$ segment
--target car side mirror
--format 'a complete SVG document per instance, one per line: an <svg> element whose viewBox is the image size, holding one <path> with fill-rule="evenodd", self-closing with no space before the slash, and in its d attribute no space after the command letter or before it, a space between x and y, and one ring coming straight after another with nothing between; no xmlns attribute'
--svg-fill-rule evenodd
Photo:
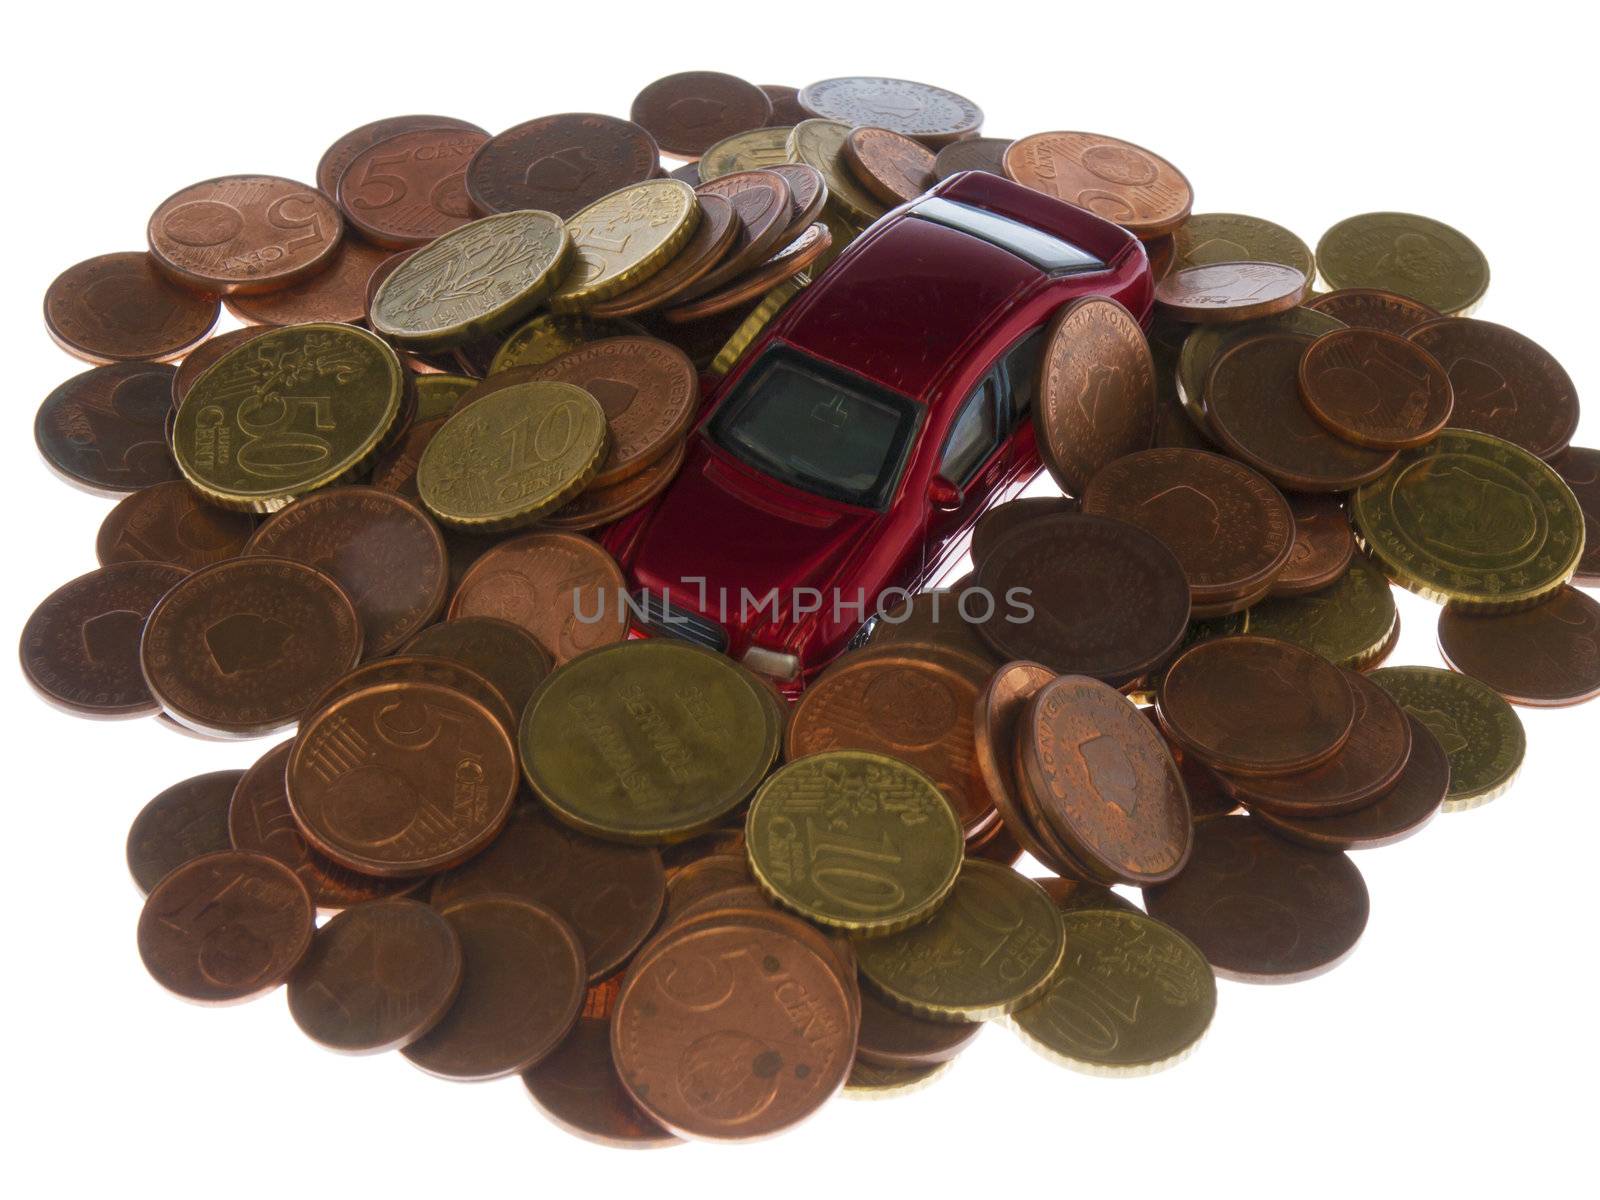
<svg viewBox="0 0 1600 1200"><path fill-rule="evenodd" d="M960 508L963 501L963 491L960 486L941 475L933 478L930 483L928 492L929 502L936 511L949 512Z"/></svg>

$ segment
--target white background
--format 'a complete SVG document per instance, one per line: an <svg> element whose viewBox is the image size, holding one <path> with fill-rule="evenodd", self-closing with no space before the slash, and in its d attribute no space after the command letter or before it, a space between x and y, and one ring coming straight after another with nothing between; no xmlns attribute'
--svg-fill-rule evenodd
<svg viewBox="0 0 1600 1200"><path fill-rule="evenodd" d="M14 670L5 679L4 860L10 868L4 987L5 1169L11 1195L497 1195L808 1196L838 1194L1205 1195L1496 1194L1508 1188L1592 1188L1595 979L1592 875L1600 829L1593 765L1600 707L1527 713L1529 763L1514 793L1476 812L1442 817L1412 842L1357 857L1372 894L1372 922L1356 955L1327 977L1281 989L1223 983L1214 1029L1190 1061L1149 1080L1109 1081L1063 1072L992 1027L934 1088L896 1102L835 1102L801 1129L767 1144L628 1154L564 1136L532 1109L518 1080L462 1086L426 1078L398 1056L347 1060L314 1047L289 1021L281 993L243 1007L199 1010L167 997L143 973L133 943L139 900L122 864L126 825L148 797L182 776L250 763L263 746L199 743L154 724L76 721L39 704ZM1466 230L1490 257L1494 281L1480 314L1532 334L1593 398L1593 39L1567 22L1574 9L1522 2L1475 15L1466 7L1141 5L536 5L85 5L55 2L13 23L3 87L9 148L4 204L6 373L4 629L14 638L36 601L94 564L93 536L109 502L70 491L38 463L30 435L35 405L79 365L52 346L39 319L40 296L57 271L89 255L141 247L150 208L182 184L228 172L271 172L310 180L321 149L344 130L384 114L453 113L492 130L561 109L626 112L634 92L660 74L704 67L790 85L844 73L922 78L975 98L997 136L1068 127L1118 134L1166 154L1194 181L1198 210L1250 212L1283 222L1310 242L1341 216L1385 207L1431 214ZM1405 595L1399 663L1435 663L1432 607ZM1600 444L1600 417L1590 413L1577 441Z"/></svg>

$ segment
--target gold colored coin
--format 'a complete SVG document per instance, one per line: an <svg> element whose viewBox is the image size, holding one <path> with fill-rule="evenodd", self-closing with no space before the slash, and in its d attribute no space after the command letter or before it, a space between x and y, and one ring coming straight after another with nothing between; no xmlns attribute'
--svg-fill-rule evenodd
<svg viewBox="0 0 1600 1200"><path fill-rule="evenodd" d="M675 640L653 638L622 642L590 651L561 666L540 685L525 711L519 736L524 774L531 787L561 820L583 831L612 840L639 843L677 842L711 829L747 799L776 760L781 732L779 717L757 681L725 656ZM620 596L606 596L604 604L622 603Z"/></svg>
<svg viewBox="0 0 1600 1200"><path fill-rule="evenodd" d="M1478 305L1489 286L1490 268L1481 250L1466 236L1448 225L1424 216L1393 212L1375 212L1350 217L1332 226L1317 243L1316 260L1323 279L1329 289L1368 288L1391 292L1420 302L1446 315L1465 315Z"/></svg>
<svg viewBox="0 0 1600 1200"><path fill-rule="evenodd" d="M702 183L733 173L792 162L788 155L787 144L793 126L774 126L747 130L727 137L709 147L699 160L699 176Z"/></svg>
<svg viewBox="0 0 1600 1200"><path fill-rule="evenodd" d="M449 418L427 444L417 468L416 481L420 499L432 514L447 525L478 531L506 529L529 523L544 513L555 511L584 489L604 459L609 442L605 414L591 394L575 385L551 381L517 383L485 394Z"/></svg>
<svg viewBox="0 0 1600 1200"><path fill-rule="evenodd" d="M1208 438L1214 438L1205 409L1204 386L1212 365L1223 352L1240 341L1263 333L1294 333L1314 338L1346 327L1342 321L1301 305L1278 315L1235 325L1195 326L1185 338L1179 351L1176 373L1176 393L1185 413L1196 428Z"/></svg>
<svg viewBox="0 0 1600 1200"><path fill-rule="evenodd" d="M1064 959L1040 999L1012 1014L1009 1022L1025 1042L1055 1062L1086 1073L1105 1076L1131 1076L1157 1073L1187 1057L1207 1030L1215 1012L1217 997L1215 975L1203 954L1189 940L1170 927L1139 912L1086 908L1062 913L1067 949Z"/></svg>
<svg viewBox="0 0 1600 1200"><path fill-rule="evenodd" d="M1314 257L1309 247L1292 231L1265 219L1234 213L1190 214L1174 233L1175 255L1172 270L1226 262L1263 261L1281 264L1299 270L1309 280L1314 279Z"/></svg>
<svg viewBox="0 0 1600 1200"><path fill-rule="evenodd" d="M810 281L806 274L802 273L772 289L740 324L715 356L709 368L709 373L718 376L725 375L765 328Z"/></svg>
<svg viewBox="0 0 1600 1200"><path fill-rule="evenodd" d="M413 425L450 416L461 396L481 382L469 376L440 373L415 376L412 385L417 407Z"/></svg>
<svg viewBox="0 0 1600 1200"><path fill-rule="evenodd" d="M371 303L370 322L375 331L406 347L429 348L462 344L517 322L541 303L562 277L571 251L571 238L561 218L552 213L529 210L496 214L455 228L409 256L381 283Z"/></svg>
<svg viewBox="0 0 1600 1200"><path fill-rule="evenodd" d="M561 315L545 313L534 317L508 335L489 363L489 374L493 375L513 368L541 366L582 345L607 338L641 333L642 329L630 321L609 321L578 315Z"/></svg>
<svg viewBox="0 0 1600 1200"><path fill-rule="evenodd" d="M962 868L963 833L953 808L934 782L915 768L887 756L862 751L838 750L808 755L782 768L757 790L746 819L746 844L755 880L770 897L815 923L867 936L884 935L917 923L944 900Z"/></svg>
<svg viewBox="0 0 1600 1200"><path fill-rule="evenodd" d="M1299 596L1268 599L1248 610L1247 623L1249 635L1271 637L1308 649L1340 667L1359 670L1378 660L1386 651L1399 618L1393 592L1385 575L1367 559L1358 556L1336 582L1318 591Z"/></svg>
<svg viewBox="0 0 1600 1200"><path fill-rule="evenodd" d="M1586 544L1583 513L1571 491L1551 467L1525 450L1488 434L1449 428L1431 444L1402 453L1386 474L1358 489L1350 503L1352 518L1366 550L1398 584L1431 599L1482 611L1501 611L1531 606L1572 580Z"/></svg>
<svg viewBox="0 0 1600 1200"><path fill-rule="evenodd" d="M1028 1005L1044 991L1064 954L1062 917L1041 886L1006 867L969 857L945 903L926 922L889 936L857 941L856 948L861 976L889 1001L917 1015L937 1019L981 1020L997 1018Z"/></svg>
<svg viewBox="0 0 1600 1200"><path fill-rule="evenodd" d="M580 312L586 305L625 291L665 266L693 233L701 212L693 189L681 181L668 178L647 180L615 191L580 210L565 224L573 245L571 266L549 302L555 312Z"/></svg>
<svg viewBox="0 0 1600 1200"><path fill-rule="evenodd" d="M873 221L885 211L885 206L856 181L844 156L844 146L852 127L842 122L818 118L801 121L790 131L786 145L788 161L810 165L822 174L829 190L829 205L838 209L842 217L865 226Z"/></svg>
<svg viewBox="0 0 1600 1200"><path fill-rule="evenodd" d="M1472 677L1444 669L1419 666L1381 667L1368 677L1427 728L1439 742L1449 761L1450 779L1442 812L1463 811L1483 805L1507 792L1515 781L1526 753L1526 731L1512 706L1485 684Z"/></svg>
<svg viewBox="0 0 1600 1200"><path fill-rule="evenodd" d="M298 497L356 474L372 459L397 419L405 392L405 374L396 352L379 337L350 325L319 323L283 327L266 332L225 354L195 381L178 408L171 435L175 458L185 478L198 491L220 507L263 513L276 511Z"/></svg>

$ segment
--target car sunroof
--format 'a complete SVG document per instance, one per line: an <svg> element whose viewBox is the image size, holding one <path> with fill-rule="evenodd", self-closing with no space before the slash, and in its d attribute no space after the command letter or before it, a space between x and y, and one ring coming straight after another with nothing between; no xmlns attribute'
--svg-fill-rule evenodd
<svg viewBox="0 0 1600 1200"><path fill-rule="evenodd" d="M1042 270L1055 274L1068 274L1104 270L1106 263L1077 246L1018 221L969 205L937 197L931 197L912 206L911 214L972 235L1017 255Z"/></svg>

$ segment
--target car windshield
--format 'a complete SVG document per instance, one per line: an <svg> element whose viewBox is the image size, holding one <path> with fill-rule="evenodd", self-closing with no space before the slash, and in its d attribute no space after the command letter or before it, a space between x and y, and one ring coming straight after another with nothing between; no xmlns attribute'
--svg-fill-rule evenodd
<svg viewBox="0 0 1600 1200"><path fill-rule="evenodd" d="M755 364L711 420L707 431L717 444L764 473L811 493L857 505L881 509L888 504L904 463L922 409L912 401L784 347L773 347Z"/></svg>

